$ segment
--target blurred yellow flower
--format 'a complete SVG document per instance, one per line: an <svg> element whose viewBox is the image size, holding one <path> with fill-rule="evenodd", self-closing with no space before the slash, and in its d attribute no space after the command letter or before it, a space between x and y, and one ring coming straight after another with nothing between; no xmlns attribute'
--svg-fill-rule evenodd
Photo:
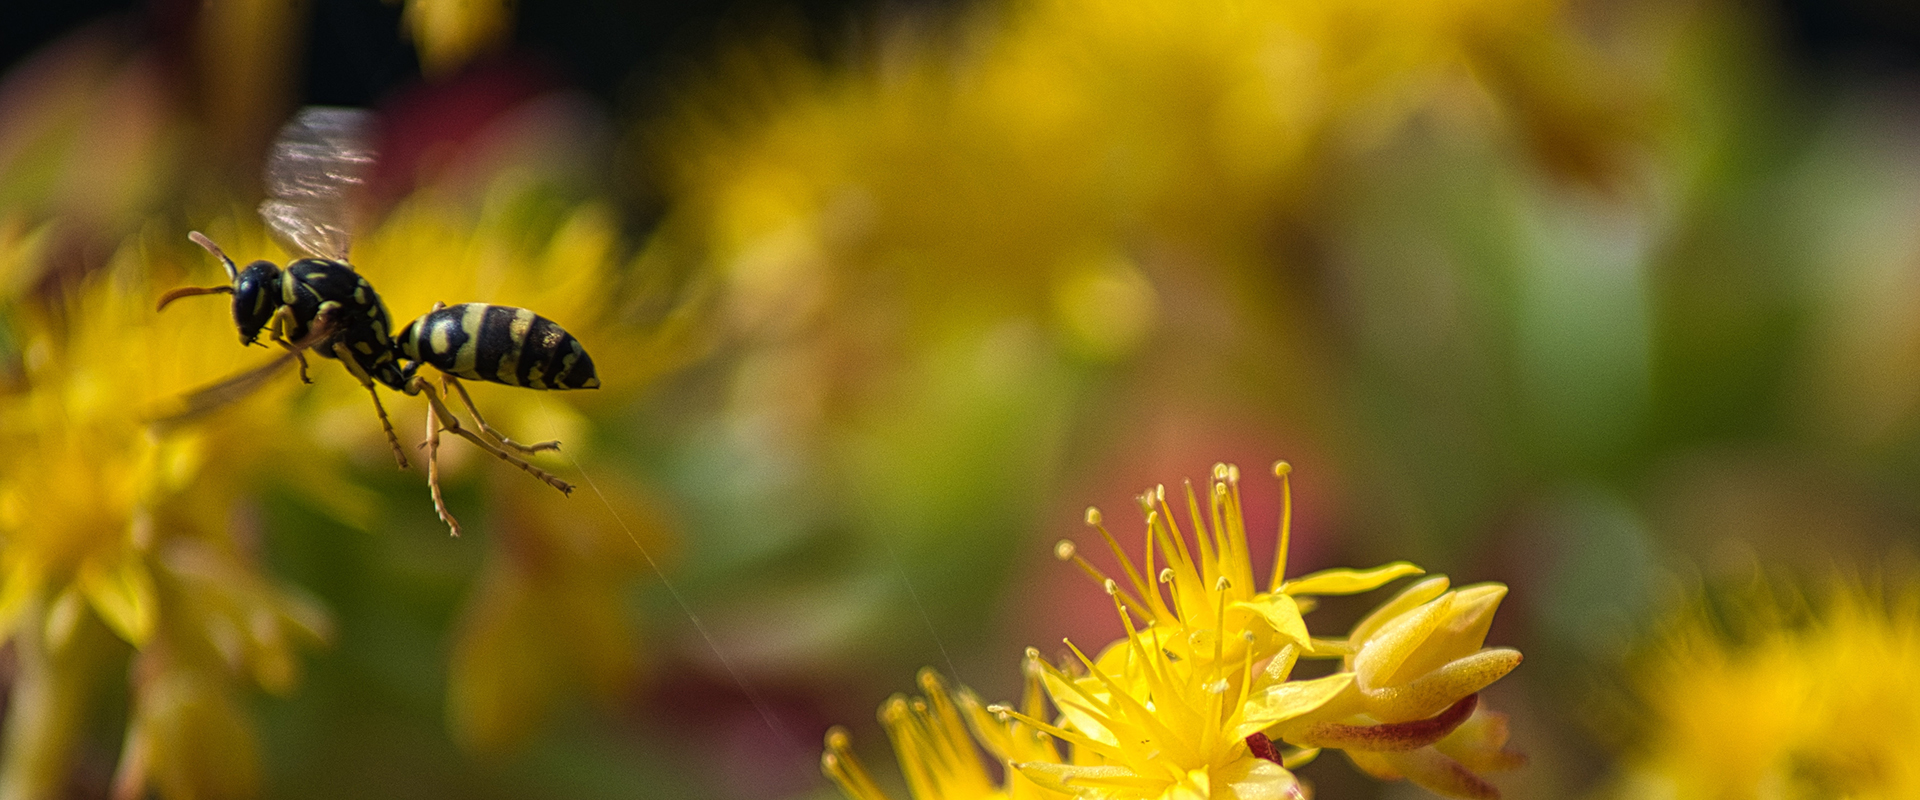
<svg viewBox="0 0 1920 800"><path fill-rule="evenodd" d="M252 470L274 451L285 430L279 414L261 411L285 396L271 390L247 401L247 412L220 429L156 430L147 422L201 381L234 368L241 354L229 346L233 331L224 317L156 316L151 305L159 290L147 281L164 246L135 237L121 247L106 268L69 289L3 299L0 312L20 328L24 388L0 398L0 515L0 637L18 644L19 670L0 791L36 796L59 787L68 773L72 729L87 719L88 686L130 648L136 649L131 717L118 780L132 793L154 784L168 797L231 797L252 792L251 737L238 695L247 681L277 692L290 689L298 675L294 647L316 644L327 636L327 619L312 602L267 580L231 532L234 511ZM232 742L234 757L211 760L196 748L161 744L204 739ZM116 649L99 631L125 642Z"/></svg>
<svg viewBox="0 0 1920 800"><path fill-rule="evenodd" d="M1633 744L1619 778L1604 796L1622 798L1734 797L1747 798L1912 798L1920 795L1920 695L1913 678L1920 673L1920 594L1903 582L1888 595L1844 579L1832 579L1811 598L1766 581L1694 603L1677 613L1646 651L1628 665L1633 702L1626 707Z"/></svg>
<svg viewBox="0 0 1920 800"><path fill-rule="evenodd" d="M642 644L627 602L627 591L647 566L631 535L658 557L670 551L671 535L646 491L625 481L602 474L593 488L571 499L514 471L503 471L487 481L496 506L490 521L495 537L454 636L447 678L448 721L456 741L479 753L507 752L534 735L554 707L577 693L608 706L625 698L641 666Z"/></svg>
<svg viewBox="0 0 1920 800"><path fill-rule="evenodd" d="M1489 138L1554 130L1552 152L1604 174L1617 133L1581 111L1626 82L1590 80L1589 55L1555 0L1438 2L1233 0L993 0L964 7L939 23L883 28L873 48L824 67L797 47L744 44L701 80L676 87L675 115L646 129L648 177L658 180L667 206L643 253L648 264L707 264L715 276L719 323L728 339L716 424L737 461L777 465L788 483L741 481L738 495L783 508L779 491L825 497L856 490L898 505L908 523L883 534L864 521L801 519L788 528L848 536L945 538L926 509L1011 504L997 477L1055 471L1071 414L1144 402L1201 407L1220 397L1201 381L1146 379L1154 360L1203 351L1211 365L1266 385L1308 384L1337 347L1314 314L1347 314L1305 288L1358 260L1327 256L1322 243L1351 234L1329 215L1356 181L1356 156L1382 147L1420 118ZM1307 431L1356 430L1337 401L1294 395L1285 401ZM1088 398L1089 375L1137 382L1110 397ZM1268 592L1274 622L1284 622L1290 596ZM1244 602L1262 587L1238 581L1226 593ZM1205 605L1205 582L1181 601ZM930 447L965 457L926 458Z"/></svg>
<svg viewBox="0 0 1920 800"><path fill-rule="evenodd" d="M1213 291L1272 270L1271 236L1285 218L1310 215L1344 154L1377 143L1419 111L1437 108L1483 127L1498 127L1511 116L1523 133L1543 133L1550 161L1599 178L1609 169L1607 151L1627 138L1592 107L1615 92L1553 0L1474 0L1470 2L1163 0L1117 4L1070 0L1018 0L984 5L934 34L896 33L862 69L823 70L797 54L765 48L737 53L705 91L689 93L678 117L649 138L672 208L651 245L658 259L711 262L727 282L729 319L745 336L846 348L808 320L823 320L868 337L937 339L954 327L1002 317L1035 320L1068 352L1105 361L1130 355L1170 320L1161 311L1168 284L1194 280Z"/></svg>
<svg viewBox="0 0 1920 800"><path fill-rule="evenodd" d="M472 61L506 45L512 33L512 3L507 0L406 0L403 20L417 47L423 72L430 76L443 77Z"/></svg>

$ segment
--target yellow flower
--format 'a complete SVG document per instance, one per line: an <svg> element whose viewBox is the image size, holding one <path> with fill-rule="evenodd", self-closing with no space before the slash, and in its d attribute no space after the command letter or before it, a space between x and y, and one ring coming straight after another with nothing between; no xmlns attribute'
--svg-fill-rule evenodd
<svg viewBox="0 0 1920 800"><path fill-rule="evenodd" d="M728 282L729 319L745 333L816 347L840 347L808 320L849 328L862 345L876 332L936 340L954 325L995 318L1027 318L1050 329L1070 352L1103 360L1130 355L1161 325L1160 296L1168 282L1272 268L1262 242L1291 209L1311 207L1326 170L1354 149L1379 141L1424 107L1466 105L1449 111L1477 122L1512 110L1558 162L1584 173L1602 173L1618 132L1585 99L1609 85L1552 0L1473 0L1462 2L1155 0L1117 4L1074 0L991 2L946 29L951 37L893 36L872 70L824 71L792 52L740 52L705 92L690 92L681 116L649 137L672 208L651 246L661 259L711 262ZM938 315L910 301L938 297Z"/></svg>
<svg viewBox="0 0 1920 800"><path fill-rule="evenodd" d="M1627 664L1635 701L1622 710L1638 723L1616 732L1635 743L1608 796L1621 798L1744 797L1886 799L1920 797L1920 697L1913 680L1920 671L1920 595L1907 583L1888 596L1848 580L1833 579L1813 598L1764 582L1680 610L1646 650Z"/></svg>
<svg viewBox="0 0 1920 800"><path fill-rule="evenodd" d="M1517 765L1505 745L1504 718L1476 712L1477 691L1517 665L1517 651L1480 647L1504 588L1490 585L1448 593L1444 577L1421 582L1385 604L1341 642L1312 638L1302 615L1316 596L1366 591L1421 570L1403 561L1364 571L1337 569L1285 580L1291 517L1290 468L1282 461L1273 470L1282 481L1283 501L1275 563L1263 590L1256 592L1235 466L1216 464L1203 507L1190 484L1184 494L1192 541L1178 526L1163 486L1141 496L1147 533L1142 562L1134 562L1090 508L1087 519L1113 551L1130 586L1109 579L1065 541L1055 551L1103 583L1127 634L1093 659L1068 641L1074 660L1056 668L1028 650L1029 692L1020 709L989 707L1012 730L1045 733L1066 747L1029 747L1024 757L1005 746L988 745L1011 769L1043 791L1102 800L1197 799L1280 800L1308 795L1290 769L1313 759L1324 746L1346 749L1360 767L1383 779L1407 777L1443 793L1466 797L1496 796L1473 772ZM984 776L937 682L923 674L927 703L890 702L883 714L916 798L997 797L1002 790ZM848 752L844 732L830 737L825 767L853 800L877 800L884 796ZM1289 680L1302 656L1344 656L1343 669L1321 679ZM1057 715L1046 717L1035 688L1044 690ZM1283 754L1268 732L1300 748ZM1006 739L987 735L975 713L976 735L983 741Z"/></svg>
<svg viewBox="0 0 1920 800"><path fill-rule="evenodd" d="M682 94L676 113L641 137L668 206L645 252L649 264L710 264L719 284L720 320L744 345L728 363L725 411L746 452L851 483L879 477L895 495L959 480L957 465L910 484L893 467L923 448L928 429L956 434L954 407L1050 420L1071 403L1073 364L1143 359L1163 336L1205 338L1222 352L1277 363L1259 332L1285 329L1274 311L1307 300L1287 296L1290 254L1273 245L1326 223L1327 188L1350 184L1354 154L1385 141L1424 111L1485 129L1498 119L1558 132L1552 152L1574 154L1613 145L1605 126L1558 112L1595 92L1556 56L1585 56L1555 0L1388 1L1192 0L1015 0L974 4L949 25L896 27L853 69L824 68L797 48L743 47ZM1009 437L989 430L998 461L1046 459L1049 436ZM842 477L848 444L889 468ZM1194 312L1170 313L1174 298L1205 298ZM1283 349L1309 341L1283 332ZM1264 324L1215 325L1226 317Z"/></svg>
<svg viewBox="0 0 1920 800"><path fill-rule="evenodd" d="M879 716L890 738L914 800L1064 800L1068 796L1033 783L1011 764L1059 762L1061 755L1049 737L1014 716L984 707L969 689L950 692L942 679L929 669L918 675L924 697L893 696L882 707ZM851 750L851 739L843 728L835 727L827 736L821 767L850 800L884 800L888 798ZM1028 669L1022 712L1028 718L1045 715L1039 671ZM976 743L1000 762L1002 780L996 781L979 755Z"/></svg>
<svg viewBox="0 0 1920 800"><path fill-rule="evenodd" d="M106 268L63 290L8 298L0 312L22 329L22 389L0 400L0 557L0 636L17 644L22 678L15 686L0 794L57 792L68 773L73 726L83 723L90 692L128 647L137 648L128 736L118 781L133 795L155 782L168 796L238 796L252 785L251 741L240 698L245 682L284 692L296 681L295 647L325 638L327 619L311 602L266 581L229 533L230 518L251 473L285 432L282 415L270 409L285 396L271 390L248 400L233 424L217 429L156 429L148 422L200 382L236 368L245 354L232 347L232 326L222 317L156 315L151 304L160 291L147 280L163 247L136 237L121 247ZM234 742L234 758L210 759L197 741Z"/></svg>
<svg viewBox="0 0 1920 800"><path fill-rule="evenodd" d="M927 701L891 700L882 713L915 798L1007 797L1017 774L1041 791L1101 800L1285 800L1308 795L1291 771L1326 747L1345 748L1366 771L1383 778L1406 777L1453 796L1494 797L1472 771L1512 766L1502 717L1476 713L1477 691L1518 664L1517 651L1480 647L1503 588L1489 585L1448 593L1444 577L1421 582L1382 606L1341 642L1311 638L1301 613L1313 596L1365 591L1421 570L1403 562L1363 571L1339 569L1285 581L1291 517L1290 467L1276 463L1284 495L1275 563L1264 590L1256 592L1235 466L1216 464L1203 508L1190 484L1184 492L1192 539L1178 527L1162 486L1141 496L1147 531L1143 560L1136 565L1091 508L1087 519L1115 553L1130 589L1108 578L1066 541L1055 552L1098 579L1112 599L1127 635L1092 659L1068 641L1074 660L1058 667L1027 651L1028 693L1020 708L989 707L983 717L967 692L958 703L979 739L1009 768L1006 786L997 785L982 771L953 704L930 672L922 675ZM852 800L881 800L885 796L850 753L845 732L830 734L823 766ZM1321 679L1289 680L1301 656L1345 656L1342 670ZM1267 733L1272 732L1302 749L1282 754ZM1049 719L1038 695L1042 688L1057 713Z"/></svg>
<svg viewBox="0 0 1920 800"><path fill-rule="evenodd" d="M1087 522L1098 531L1119 562L1132 591L1122 588L1082 556L1070 541L1056 546L1057 557L1072 561L1096 580L1114 587L1115 596L1127 609L1163 631L1231 631L1247 633L1260 661L1277 653L1287 642L1309 651L1313 644L1302 615L1313 606L1309 596L1365 592L1421 569L1401 561L1365 571L1332 569L1290 581L1284 579L1291 534L1290 465L1280 461L1272 471L1282 480L1283 508L1274 563L1264 592L1256 589L1240 498L1238 466L1217 463L1207 490L1209 505L1205 515L1191 484L1186 487L1185 504L1194 534L1194 546L1190 548L1161 486L1139 496L1147 528L1142 563L1138 567L1105 526L1100 511L1089 508ZM1240 645L1228 641L1222 655L1229 660L1240 659ZM1145 581L1148 574L1167 587L1171 601ZM1167 566L1156 572L1156 551Z"/></svg>
<svg viewBox="0 0 1920 800"><path fill-rule="evenodd" d="M672 541L641 488L603 474L595 486L605 496L567 497L514 471L489 478L489 492L497 497L492 538L497 541L475 581L455 637L447 675L447 714L455 740L484 755L508 751L538 732L549 710L576 692L607 704L621 699L633 683L643 645L627 610L626 594L636 575L647 568L627 529L658 559Z"/></svg>
<svg viewBox="0 0 1920 800"><path fill-rule="evenodd" d="M159 434L149 429L149 418L209 375L217 375L239 362L219 346L233 340L229 323L155 317L151 304L157 292L145 281L138 240L123 247L108 270L87 280L71 297L43 305L27 297L7 309L22 322L26 391L0 398L0 438L8 455L0 469L0 637L23 603L75 591L129 644L142 645L154 627L153 580L145 556L161 538L174 533L219 537L241 479L281 427L274 414L241 414L242 423L215 433L190 430Z"/></svg>
<svg viewBox="0 0 1920 800"><path fill-rule="evenodd" d="M1087 674L1078 678L1048 667L1046 686L1065 721L1050 732L1099 757L1071 765L1036 765L1028 774L1052 780L1056 787L1109 797L1290 797L1302 791L1280 762L1301 763L1314 757L1310 750L1282 757L1263 732L1306 714L1347 692L1355 676L1343 673L1308 681L1288 681L1295 660L1314 646L1302 616L1303 596L1365 591L1418 569L1402 562L1367 571L1332 570L1290 582L1284 579L1291 520L1290 468L1283 462L1274 466L1285 496L1275 562L1264 591L1257 590L1245 531L1236 466L1215 466L1205 512L1190 484L1184 494L1194 545L1177 525L1163 486L1141 496L1147 531L1143 562L1138 567L1104 526L1098 510L1089 510L1088 519L1114 552L1133 590L1125 591L1063 542L1056 552L1106 584L1129 634L1092 662L1075 650ZM1144 579L1153 574L1170 599ZM1133 614L1144 618L1146 627L1135 628ZM1156 554L1167 566L1155 572Z"/></svg>
<svg viewBox="0 0 1920 800"><path fill-rule="evenodd" d="M1133 630L1129 622L1129 635L1095 661L1072 648L1086 674L1077 676L1043 662L1036 651L1028 651L1028 661L1041 665L1048 694L1060 712L1061 722L1054 726L1020 714L1016 717L1074 746L1075 763L1019 762L1013 766L1042 786L1085 798L1236 798L1240 800L1276 800L1306 796L1298 781L1278 760L1262 757L1248 739L1271 726L1307 712L1340 694L1352 677L1339 674L1310 681L1288 681L1298 650L1290 643L1255 671L1252 646L1238 648L1243 655L1239 665L1221 659L1223 646L1207 654L1188 649L1183 657L1175 651L1183 642L1152 629Z"/></svg>
<svg viewBox="0 0 1920 800"><path fill-rule="evenodd" d="M314 646L328 639L331 624L317 606L300 595L269 584L252 565L227 548L195 540L174 539L162 545L155 574L163 607L170 609L153 639L133 657L131 714L115 782L121 796L139 796L150 785L164 797L246 798L259 794L254 734L244 680L283 696L293 690L298 672L293 645Z"/></svg>
<svg viewBox="0 0 1920 800"><path fill-rule="evenodd" d="M1438 793L1453 797L1494 798L1499 792L1477 772L1517 768L1525 759L1502 749L1506 741L1505 717L1480 709L1477 693L1518 666L1522 654L1510 648L1483 648L1484 637L1507 587L1490 583L1448 592L1447 578L1436 576L1412 585L1357 624L1344 643L1322 642L1321 652L1343 654L1343 668L1354 675L1353 691L1305 718L1278 727L1277 734L1286 741L1304 747L1342 749L1359 768L1381 779L1406 779Z"/></svg>

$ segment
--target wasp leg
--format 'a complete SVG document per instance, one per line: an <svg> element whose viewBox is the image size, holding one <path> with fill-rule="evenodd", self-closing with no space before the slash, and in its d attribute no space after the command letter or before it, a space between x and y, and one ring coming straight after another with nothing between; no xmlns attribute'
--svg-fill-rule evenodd
<svg viewBox="0 0 1920 800"><path fill-rule="evenodd" d="M335 341L331 347L340 361L369 392L387 439L401 469L407 469L409 465L393 428L381 402L374 382L358 364L344 343Z"/></svg>
<svg viewBox="0 0 1920 800"><path fill-rule="evenodd" d="M308 375L308 364L304 356L303 348L297 348L284 337L284 328L290 326L292 310L289 306L282 305L276 310L271 318L267 329L271 340L293 353L298 361L300 377L303 383L309 384L313 382Z"/></svg>
<svg viewBox="0 0 1920 800"><path fill-rule="evenodd" d="M424 394L443 422L445 431L461 436L487 452L520 468L566 494L570 494L574 486L544 471L500 448L460 424L458 419L444 403L440 394L426 378L417 376L407 386L407 395Z"/></svg>
<svg viewBox="0 0 1920 800"><path fill-rule="evenodd" d="M437 452L439 447L441 427L435 403L429 402L427 406L427 420L428 440L424 443L427 450L427 473L431 496L438 516L449 527L451 536L458 537L462 531L457 520L446 507L439 479L439 470L437 460Z"/></svg>
<svg viewBox="0 0 1920 800"><path fill-rule="evenodd" d="M524 453L532 453L549 450L559 450L561 444L557 439L526 445L514 441L490 426L478 411L468 392L459 380L451 376L443 376L444 383L452 388L458 393L464 404L469 410L481 431L504 445Z"/></svg>

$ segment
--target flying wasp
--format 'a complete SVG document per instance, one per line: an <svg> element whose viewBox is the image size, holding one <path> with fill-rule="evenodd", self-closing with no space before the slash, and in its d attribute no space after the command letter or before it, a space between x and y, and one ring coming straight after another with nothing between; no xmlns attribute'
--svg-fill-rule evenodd
<svg viewBox="0 0 1920 800"><path fill-rule="evenodd" d="M204 234L192 231L188 237L219 260L228 275L228 285L178 288L160 297L160 310L184 296L232 294L232 315L243 345L256 345L262 333L288 352L275 360L190 394L183 410L156 421L163 428L196 418L252 393L290 363L299 363L301 379L310 383L305 352L339 361L369 392L386 437L401 469L410 466L380 399L376 384L427 400L427 478L437 514L457 537L461 527L443 502L437 459L441 432L455 434L569 495L573 486L516 455L559 449L557 440L522 445L486 423L459 378L541 390L590 389L600 386L592 361L579 341L557 324L526 309L477 303L440 304L395 333L387 310L374 288L349 263L354 195L365 183L376 156L370 146L371 114L355 109L308 107L285 124L269 153L265 173L269 197L258 209L268 227L290 251L308 254L282 267L260 259L242 269ZM468 429L445 403L449 391L458 395L480 431ZM434 367L441 374L441 389L417 373L422 364Z"/></svg>

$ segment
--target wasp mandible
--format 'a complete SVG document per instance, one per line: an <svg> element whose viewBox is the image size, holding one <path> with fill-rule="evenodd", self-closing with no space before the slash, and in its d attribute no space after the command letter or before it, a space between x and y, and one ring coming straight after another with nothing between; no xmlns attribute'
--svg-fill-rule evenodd
<svg viewBox="0 0 1920 800"><path fill-rule="evenodd" d="M305 352L339 361L369 392L386 437L401 469L410 466L380 399L376 385L427 399L427 477L437 513L456 537L461 529L442 498L437 458L441 432L453 433L569 495L573 486L509 451L525 454L558 449L558 441L520 444L486 424L459 378L541 390L591 389L600 385L593 363L581 343L557 324L526 309L478 303L440 304L396 332L376 290L347 260L352 241L354 202L374 163L371 113L356 109L308 107L283 126L267 157L265 176L270 196L258 209L269 229L290 251L307 254L282 268L262 259L241 268L207 237L195 230L188 237L219 260L228 275L229 285L178 288L160 297L159 309L183 297L231 293L233 318L243 345L257 344L262 333L288 351L281 358L188 395L185 410L156 421L164 427L198 417L252 393L287 364L298 362L302 381L309 382ZM448 390L458 395L480 431L468 429L445 403ZM423 364L440 372L442 389L417 372Z"/></svg>

